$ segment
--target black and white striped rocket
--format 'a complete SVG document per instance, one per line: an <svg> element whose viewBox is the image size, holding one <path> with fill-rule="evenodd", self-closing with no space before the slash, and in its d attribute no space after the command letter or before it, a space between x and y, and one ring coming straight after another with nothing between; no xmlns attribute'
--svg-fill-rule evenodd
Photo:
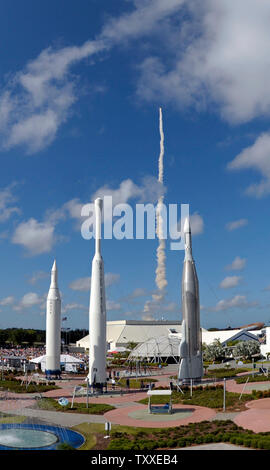
<svg viewBox="0 0 270 470"><path fill-rule="evenodd" d="M101 255L101 219L103 204L102 198L97 198L95 201L95 254L92 263L91 290L90 295L89 324L89 371L88 378L90 386L103 387L106 382L106 300L105 291L104 268L103 259Z"/></svg>
<svg viewBox="0 0 270 470"><path fill-rule="evenodd" d="M202 344L202 338L200 324L200 313L199 290L199 285L195 265L192 254L192 247L190 223L187 217L184 224L185 259L184 260L182 280L182 337L180 345L180 362L178 378L182 383L189 383L191 378L196 381L200 381L203 375Z"/></svg>

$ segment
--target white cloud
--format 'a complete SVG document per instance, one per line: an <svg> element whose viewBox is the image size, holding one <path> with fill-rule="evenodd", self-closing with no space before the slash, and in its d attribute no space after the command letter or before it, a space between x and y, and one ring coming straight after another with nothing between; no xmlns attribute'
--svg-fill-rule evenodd
<svg viewBox="0 0 270 470"><path fill-rule="evenodd" d="M90 290L91 281L91 277L83 277L85 278L80 278L73 281L69 284L69 286L72 290L85 292ZM110 273L105 273L105 286L108 287L118 282L121 276L117 273L112 273L108 272Z"/></svg>
<svg viewBox="0 0 270 470"><path fill-rule="evenodd" d="M0 222L4 222L8 220L11 216L12 214L16 213L20 213L20 209L16 206L12 205L16 200L15 196L13 195L11 190L14 185L10 185L0 191Z"/></svg>
<svg viewBox="0 0 270 470"><path fill-rule="evenodd" d="M9 296L4 298L0 301L0 305L5 306L11 305L14 304L15 299L14 298L13 296Z"/></svg>
<svg viewBox="0 0 270 470"><path fill-rule="evenodd" d="M236 257L230 265L226 266L226 269L229 270L241 270L245 267L246 263L246 259L238 256L236 256Z"/></svg>
<svg viewBox="0 0 270 470"><path fill-rule="evenodd" d="M129 299L133 299L146 296L147 295L149 295L149 291L144 288L136 288L128 297Z"/></svg>
<svg viewBox="0 0 270 470"><path fill-rule="evenodd" d="M227 276L229 277L225 277L220 284L220 288L226 289L231 288L237 286L242 278L241 276Z"/></svg>
<svg viewBox="0 0 270 470"><path fill-rule="evenodd" d="M264 133L259 136L254 143L254 144L244 149L228 164L228 168L231 170L254 169L260 173L262 177L261 181L259 183L255 183L249 186L246 190L246 194L259 198L266 195L270 193L270 157L269 159L270 151L270 132Z"/></svg>
<svg viewBox="0 0 270 470"><path fill-rule="evenodd" d="M197 235L203 233L204 229L204 222L202 216L201 216L197 213L195 213L190 216L190 224L192 235Z"/></svg>
<svg viewBox="0 0 270 470"><path fill-rule="evenodd" d="M88 40L80 46L72 46L55 49L50 47L42 51L37 58L28 62L24 69L9 77L9 82L0 93L0 132L2 136L2 146L8 149L19 145L24 147L29 154L39 151L50 145L55 138L60 126L67 120L71 113L72 107L78 98L79 92L76 86L76 79L71 74L72 67L79 62L100 52L110 49L117 44L123 44L125 40L137 38L142 35L148 34L159 25L160 21L165 19L179 9L184 0L167 0L165 5L164 0L134 0L135 9L116 18L112 18L107 21L98 38L92 41Z"/></svg>
<svg viewBox="0 0 270 470"><path fill-rule="evenodd" d="M159 0L133 0L135 7L132 11L124 14L118 18L112 18L105 25L101 34L101 38L111 45L120 43L124 40L135 39L143 35L149 35L152 31L161 27L160 22L166 19L180 10L185 2L185 0Z"/></svg>
<svg viewBox="0 0 270 470"><path fill-rule="evenodd" d="M236 295L230 299L220 300L212 310L217 311L222 311L237 308L244 308L244 309L256 306L258 302L248 302L245 295Z"/></svg>
<svg viewBox="0 0 270 470"><path fill-rule="evenodd" d="M39 272L34 273L30 279L29 278L28 282L33 285L36 284L39 280L44 279L49 277L49 273L47 272L41 271L37 271Z"/></svg>
<svg viewBox="0 0 270 470"><path fill-rule="evenodd" d="M73 281L69 284L69 287L73 290L78 291L82 291L82 292L91 290L90 289L91 277L83 277L85 278L80 278Z"/></svg>
<svg viewBox="0 0 270 470"><path fill-rule="evenodd" d="M85 305L74 302L75 303L71 303L65 304L62 308L62 313L65 313L69 311L78 310L88 310L88 306L87 308Z"/></svg>
<svg viewBox="0 0 270 470"><path fill-rule="evenodd" d="M192 236L198 235L204 232L204 222L203 217L196 212L195 213L190 215L189 219ZM181 229L181 219L180 219L177 224L177 229L180 233ZM173 230L172 230L173 232L175 231Z"/></svg>
<svg viewBox="0 0 270 470"><path fill-rule="evenodd" d="M2 136L2 145L7 148L22 145L28 153L34 153L48 146L55 138L61 126L72 115L72 108L80 94L76 82L76 78L71 74L73 66L86 59L109 50L116 45L125 47L130 40L136 41L136 47L139 48L138 39L144 38L143 49L148 55L140 66L141 75L138 86L138 95L147 100L162 102L170 102L177 105L182 109L184 105L192 105L198 109L214 105L219 109L222 116L230 122L241 123L270 113L270 82L266 79L270 74L270 63L266 46L270 40L269 20L270 6L268 0L262 0L258 3L253 0L238 1L228 0L221 2L214 0L165 0L134 0L126 3L127 11L118 17L108 19L95 40L88 40L80 46L71 46L55 49L51 47L44 50L34 59L29 61L23 69L10 76L8 83L0 92L0 132Z"/></svg>
<svg viewBox="0 0 270 470"><path fill-rule="evenodd" d="M149 314L143 314L141 318L143 321L154 321L155 319L153 315Z"/></svg>
<svg viewBox="0 0 270 470"><path fill-rule="evenodd" d="M248 220L246 219L238 219L240 220L233 221L226 224L226 228L228 231L232 231L247 225L248 224Z"/></svg>
<svg viewBox="0 0 270 470"><path fill-rule="evenodd" d="M108 287L118 282L119 282L120 278L120 274L116 273L112 273L108 272L109 273L105 273L105 286Z"/></svg>
<svg viewBox="0 0 270 470"><path fill-rule="evenodd" d="M217 107L224 118L231 123L239 123L246 122L258 116L269 115L270 111L270 82L266 79L270 74L270 62L266 45L270 40L269 20L270 10L270 5L267 0L263 0L258 3L251 0L242 1L228 0L221 2L214 0L191 0L185 3L187 9L186 14L175 18L179 34L175 33L175 23L171 23L167 33L172 38L173 46L168 39L164 45L165 54L162 59L152 54L141 65L141 77L138 88L138 94L145 99L158 102L165 101L174 103L181 108L185 105L191 105L200 108L213 105ZM165 48L168 43L170 48Z"/></svg>
<svg viewBox="0 0 270 470"><path fill-rule="evenodd" d="M36 293L31 292L26 294L22 297L22 298L13 308L13 310L17 311L21 311L23 309L28 309L33 307L34 306L43 304L45 295L41 296L40 296Z"/></svg>
<svg viewBox="0 0 270 470"><path fill-rule="evenodd" d="M123 180L120 184L118 188L114 189L106 185L100 188L90 197L93 202L98 197L102 198L105 196L112 196L112 205L113 207L118 204L124 204L129 202L130 200L135 199L139 202L156 203L161 195L164 194L165 190L164 186L153 176L145 176L140 185L135 184L131 179ZM104 220L109 219L111 215L110 208L104 207Z"/></svg>
<svg viewBox="0 0 270 470"><path fill-rule="evenodd" d="M121 308L121 304L117 302L111 300L107 300L106 303L106 310L109 311L120 310Z"/></svg>
<svg viewBox="0 0 270 470"><path fill-rule="evenodd" d="M86 41L81 47L71 46L56 50L49 48L42 51L37 58L29 62L23 70L18 72L12 77L0 95L0 131L2 135L2 146L8 149L20 145L24 146L29 154L39 151L48 146L54 139L61 125L65 122L69 115L71 107L77 99L78 94L75 90L75 80L70 75L70 68L76 63L96 53L105 46L97 41Z"/></svg>
<svg viewBox="0 0 270 470"><path fill-rule="evenodd" d="M36 219L32 218L27 221L20 223L15 230L12 239L12 243L22 245L27 251L29 255L36 255L44 253L50 252L52 248L56 241L56 237L54 231L54 226L47 222L38 222Z"/></svg>

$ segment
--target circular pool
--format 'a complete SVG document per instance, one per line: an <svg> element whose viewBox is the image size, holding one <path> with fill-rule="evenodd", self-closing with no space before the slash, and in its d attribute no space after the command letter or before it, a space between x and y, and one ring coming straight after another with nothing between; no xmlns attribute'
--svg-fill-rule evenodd
<svg viewBox="0 0 270 470"><path fill-rule="evenodd" d="M36 450L40 449L45 450L56 450L60 444L64 443L76 448L80 447L84 442L84 438L81 434L70 429L46 425L20 424L0 424L0 449L3 450L27 450L25 449Z"/></svg>

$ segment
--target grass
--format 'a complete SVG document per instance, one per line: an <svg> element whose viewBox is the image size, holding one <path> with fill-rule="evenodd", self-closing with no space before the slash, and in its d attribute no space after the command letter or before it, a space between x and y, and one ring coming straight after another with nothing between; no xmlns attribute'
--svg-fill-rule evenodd
<svg viewBox="0 0 270 470"><path fill-rule="evenodd" d="M170 449L195 445L206 443L221 442L226 442L247 447L258 449L270 449L270 433L255 433L249 430L243 429L230 420L216 420L212 421L203 421L173 428L134 428L126 426L112 425L111 439L104 439L104 424L84 423L71 428L83 434L85 438L85 442L79 450L101 450L105 449L112 450L139 450Z"/></svg>
<svg viewBox="0 0 270 470"><path fill-rule="evenodd" d="M11 415L3 413L1 413L0 420L0 424L12 424L19 423L17 424L23 423L26 419L26 417L24 416Z"/></svg>
<svg viewBox="0 0 270 470"><path fill-rule="evenodd" d="M204 374L204 378L227 378L234 377L238 374L244 372L248 372L248 369L241 368L237 369L219 368L221 369L208 369L206 374Z"/></svg>
<svg viewBox="0 0 270 470"><path fill-rule="evenodd" d="M71 407L71 403L64 407L60 405L57 401L52 398L43 398L37 401L37 405L39 409L50 411L57 411L75 413L93 414L97 415L101 415L116 408L113 405L103 404L90 403L88 408L86 407L86 403L82 403L74 402L72 409Z"/></svg>
<svg viewBox="0 0 270 470"><path fill-rule="evenodd" d="M143 381L145 385L147 383L153 383L158 381L156 379L144 378L140 378L138 379L129 379L129 387L132 389L140 389L141 385L141 381ZM126 379L122 378L117 382L117 386L119 383L122 387L126 387Z"/></svg>
<svg viewBox="0 0 270 470"><path fill-rule="evenodd" d="M109 450L142 450L147 451L155 449L167 449L183 447L214 442L227 442L248 447L263 449L270 449L270 433L255 433L237 426L236 424L229 420L223 421L204 421L174 428L151 429L150 432L138 431L135 435L128 432L119 430L112 432L112 437L107 448Z"/></svg>
<svg viewBox="0 0 270 470"><path fill-rule="evenodd" d="M268 377L267 377L263 375L255 375L254 377L250 376L249 375L249 379L248 383L253 382L265 382L270 381L270 376ZM248 377L247 376L243 376L243 377L236 378L236 382L237 384L241 384L246 382Z"/></svg>
<svg viewBox="0 0 270 470"><path fill-rule="evenodd" d="M21 385L21 381L15 379L13 380L0 380L0 389L9 390L10 392L19 393L31 393L44 392L52 390L58 389L60 388L54 385L34 384L29 384L26 388L26 385Z"/></svg>
<svg viewBox="0 0 270 470"><path fill-rule="evenodd" d="M182 389L184 393L183 395L179 392L174 391L172 394L172 403L175 404L179 403L189 405L194 405L207 407L217 409L223 409L223 385L218 385L215 387L208 386L204 387L201 386L193 388L192 397L190 395L190 390L183 387ZM246 401L252 400L251 395L242 395L241 401L240 403L239 398L240 394L231 392L226 392L226 409L231 411L238 407L239 410L239 406ZM151 396L151 403L156 404L162 404L168 402L168 397L164 396ZM148 398L139 401L139 403L146 404L148 403Z"/></svg>

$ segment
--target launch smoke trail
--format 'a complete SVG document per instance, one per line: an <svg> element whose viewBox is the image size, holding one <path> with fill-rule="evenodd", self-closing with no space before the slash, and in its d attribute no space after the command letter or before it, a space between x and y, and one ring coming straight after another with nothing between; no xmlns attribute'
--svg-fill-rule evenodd
<svg viewBox="0 0 270 470"><path fill-rule="evenodd" d="M157 287L159 291L157 294L153 294L153 299L159 301L163 299L165 294L164 290L167 285L165 260L166 262L165 245L165 240L163 237L163 224L162 209L164 197L165 196L161 195L158 201L157 207L156 218L156 232L159 242L157 250L157 258L156 279L155 279ZM164 140L163 123L162 110L163 109L159 108L159 120L160 142L160 150L158 166L159 172L158 177L158 181L163 185L163 179L164 169L163 165L164 153Z"/></svg>
<svg viewBox="0 0 270 470"><path fill-rule="evenodd" d="M144 312L151 312L151 306L154 305L156 310L156 303L161 301L165 295L165 289L167 285L166 274L166 268L165 263L166 259L165 248L165 240L163 237L163 223L162 210L164 197L165 196L161 195L158 200L156 214L156 232L159 242L156 255L157 257L157 267L155 272L156 276L155 280L158 291L152 295L153 302L147 301L144 307ZM164 140L163 123L162 110L163 109L159 108L159 121L160 143L160 151L158 165L158 181L163 185L163 179L164 169L163 165L164 153Z"/></svg>

